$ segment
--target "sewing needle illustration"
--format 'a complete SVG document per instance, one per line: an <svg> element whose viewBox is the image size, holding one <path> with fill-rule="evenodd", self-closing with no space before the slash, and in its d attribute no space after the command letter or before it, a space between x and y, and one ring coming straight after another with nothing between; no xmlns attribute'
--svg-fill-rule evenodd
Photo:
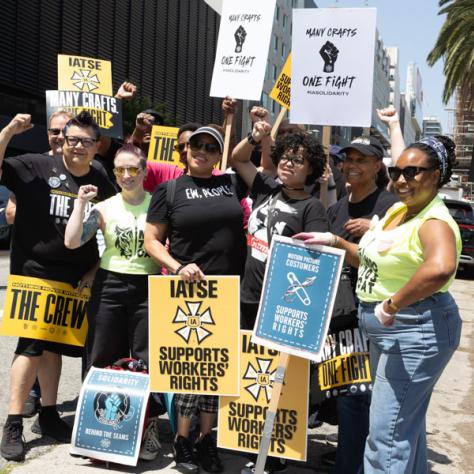
<svg viewBox="0 0 474 474"><path fill-rule="evenodd" d="M305 279L303 283L301 283L293 272L287 274L288 282L289 280L290 284L284 295L284 299L288 302L292 302L296 295L305 306L311 305L311 300L308 294L305 289L305 287L310 286L314 283L316 277L309 277Z"/></svg>

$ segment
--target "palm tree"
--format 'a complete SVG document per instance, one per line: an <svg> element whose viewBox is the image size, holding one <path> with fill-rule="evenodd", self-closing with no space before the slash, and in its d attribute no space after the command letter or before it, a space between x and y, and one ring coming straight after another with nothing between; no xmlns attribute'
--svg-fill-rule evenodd
<svg viewBox="0 0 474 474"><path fill-rule="evenodd" d="M443 94L443 101L446 105L456 90L461 94L470 98L471 107L473 106L474 98L473 90L474 86L474 0L439 0L439 15L447 14L446 18L434 47L427 57L428 65L433 66L440 58L444 59L445 84Z"/></svg>

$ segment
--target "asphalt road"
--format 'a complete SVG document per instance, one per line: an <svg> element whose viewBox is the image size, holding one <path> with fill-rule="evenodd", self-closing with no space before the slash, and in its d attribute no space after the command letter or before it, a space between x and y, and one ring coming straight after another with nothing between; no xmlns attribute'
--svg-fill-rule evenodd
<svg viewBox="0 0 474 474"><path fill-rule="evenodd" d="M464 321L463 334L461 345L438 384L433 397L428 416L428 435L430 472L441 474L456 474L469 473L474 463L473 453L470 447L473 438L474 412L472 397L474 362L474 313L472 309L474 301L474 279L458 279L453 287L453 293L459 304ZM0 457L0 473L31 474L41 472L60 474L67 474L104 472L104 464L94 464L87 460L69 457L67 445L56 445L49 439L42 439L30 431L34 419L25 419L24 433L28 450L25 463L7 463ZM333 449L333 442L336 431L335 427L326 425L310 431L308 447L308 461L304 463L291 463L288 471L295 474L320 473L330 473L332 469L321 464L321 454ZM69 422L73 423L76 398L80 388L80 360L65 357L63 361L63 369L59 393L59 408ZM154 462L140 462L136 468L114 465L110 465L106 472L152 472L175 473L171 450L171 437L166 419L162 419L161 439L163 446L163 454ZM0 425L5 420L8 409L9 366L16 343L16 338L0 337L0 360L4 361L0 366ZM229 452L221 452L226 473L237 474L249 460L244 456ZM0 304L3 305L9 262L7 253L0 254ZM459 376L461 368L463 376Z"/></svg>

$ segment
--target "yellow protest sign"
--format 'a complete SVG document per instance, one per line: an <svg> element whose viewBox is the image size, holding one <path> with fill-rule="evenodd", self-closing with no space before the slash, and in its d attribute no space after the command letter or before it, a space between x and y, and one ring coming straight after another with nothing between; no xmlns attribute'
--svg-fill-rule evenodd
<svg viewBox="0 0 474 474"><path fill-rule="evenodd" d="M269 405L278 359L279 352L251 342L251 331L241 331L241 364L240 397L219 397L218 435L217 442L219 447L240 451L258 453L266 414ZM291 355L285 375L284 384L271 439L269 455L289 459L306 460L309 381L309 360Z"/></svg>
<svg viewBox="0 0 474 474"><path fill-rule="evenodd" d="M291 87L291 53L290 53L278 78L270 94L271 98L285 108L290 109Z"/></svg>
<svg viewBox="0 0 474 474"><path fill-rule="evenodd" d="M235 395L239 392L239 276L207 276L205 280L194 283L186 283L178 277L164 276L154 276L149 278L149 359L150 389L154 392L190 393L210 395Z"/></svg>
<svg viewBox="0 0 474 474"><path fill-rule="evenodd" d="M161 126L153 126L152 131L148 156L148 161L155 162L160 162L177 165L177 166L184 167L184 166L180 161L180 156L178 152L174 150L174 147L177 143L177 135L179 128L175 127Z"/></svg>
<svg viewBox="0 0 474 474"><path fill-rule="evenodd" d="M368 336L359 329L357 321L353 321L343 329L328 332L320 362L317 367L318 374L316 387L314 392L316 398L327 399L345 394L359 395L372 389L370 366Z"/></svg>
<svg viewBox="0 0 474 474"><path fill-rule="evenodd" d="M58 57L58 90L88 92L109 96L113 96L111 65L110 61L87 57L64 55L59 54Z"/></svg>
<svg viewBox="0 0 474 474"><path fill-rule="evenodd" d="M82 294L77 292L71 285L59 282L15 275L9 275L3 314L3 323L0 327L0 335L23 337L80 346L84 345L88 327L87 318L87 304L90 294L89 290L85 289Z"/></svg>

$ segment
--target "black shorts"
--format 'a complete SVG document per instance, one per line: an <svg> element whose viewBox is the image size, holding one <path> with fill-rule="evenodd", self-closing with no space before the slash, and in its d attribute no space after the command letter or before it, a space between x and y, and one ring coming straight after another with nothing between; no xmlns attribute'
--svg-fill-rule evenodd
<svg viewBox="0 0 474 474"><path fill-rule="evenodd" d="M58 343L47 341L20 337L14 354L32 357L42 356L44 350L46 351L71 357L81 357L83 352L83 347Z"/></svg>

